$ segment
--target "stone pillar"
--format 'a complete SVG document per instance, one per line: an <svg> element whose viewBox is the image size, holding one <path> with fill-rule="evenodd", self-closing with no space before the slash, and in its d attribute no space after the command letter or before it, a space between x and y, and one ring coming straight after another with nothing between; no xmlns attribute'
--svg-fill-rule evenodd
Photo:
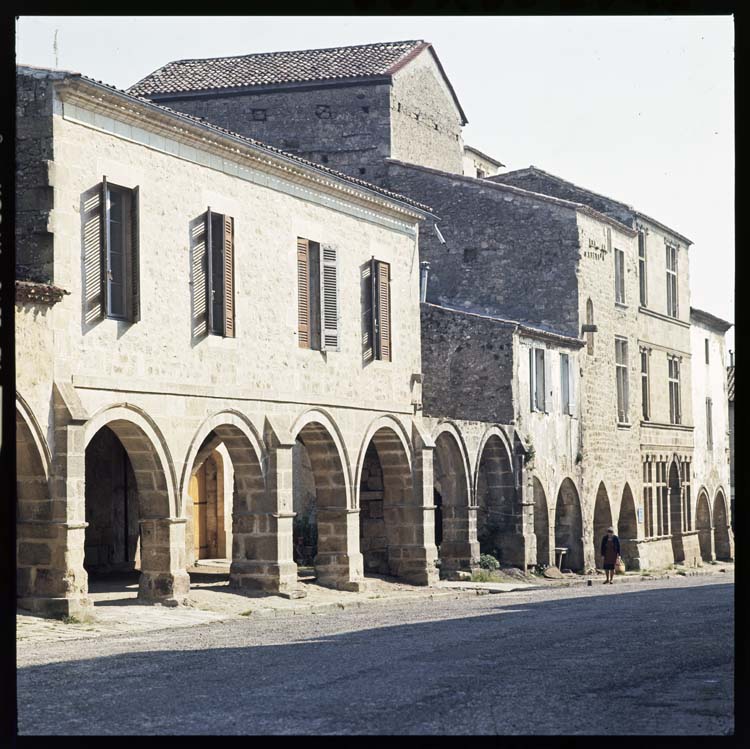
<svg viewBox="0 0 750 749"><path fill-rule="evenodd" d="M232 560L230 571L230 584L233 588L268 591L290 597L300 597L304 593L298 589L297 566L293 559L293 535L292 522L294 517L292 489L293 471L292 456L293 442L281 444L274 436L269 454L265 491L261 496L251 500L250 506L256 505L257 510L247 511L240 508L249 506L235 497L233 505L233 527Z"/></svg>
<svg viewBox="0 0 750 749"><path fill-rule="evenodd" d="M517 455L514 473L514 486L517 497L513 503L514 510L513 527L513 532L499 534L503 559L503 562L524 570L535 566L537 558L537 544L534 523L534 504L533 477L528 473L523 465L523 456Z"/></svg>
<svg viewBox="0 0 750 749"><path fill-rule="evenodd" d="M17 552L18 606L40 614L58 617L83 615L91 611L92 605L88 593L88 577L83 565L85 530L85 455L83 426L80 422L58 427L55 431L55 452L49 484L50 496L49 501L40 503L32 516L19 513L17 528ZM56 417L64 418L68 413L60 414L57 405L55 411Z"/></svg>
<svg viewBox="0 0 750 749"><path fill-rule="evenodd" d="M318 584L338 589L358 592L365 589L363 558L359 548L359 509L343 509L337 506L329 506L317 507L318 549L314 562ZM319 488L318 495L324 494Z"/></svg>
<svg viewBox="0 0 750 749"><path fill-rule="evenodd" d="M148 518L140 520L141 550L141 574L139 582L138 599L143 602L152 603L161 603L175 606L186 602L189 592L190 582L186 567L185 532L186 518Z"/></svg>
<svg viewBox="0 0 750 749"><path fill-rule="evenodd" d="M697 567L701 565L701 555L699 541L698 530L692 531L684 531L681 535L683 555L684 555L684 565Z"/></svg>
<svg viewBox="0 0 750 749"><path fill-rule="evenodd" d="M458 571L475 571L478 567L480 554L477 536L477 507L473 505L469 506L462 506L446 502L444 497L442 508L443 522L443 538L440 548L441 570L448 576Z"/></svg>

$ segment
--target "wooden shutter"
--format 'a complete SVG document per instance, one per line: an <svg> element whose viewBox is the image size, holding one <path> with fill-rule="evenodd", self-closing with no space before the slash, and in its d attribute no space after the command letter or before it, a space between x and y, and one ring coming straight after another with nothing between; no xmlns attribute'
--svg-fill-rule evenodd
<svg viewBox="0 0 750 749"><path fill-rule="evenodd" d="M233 218L225 215L224 220L223 243L223 285L224 325L223 336L228 337L235 337L235 304L234 293L235 289L234 276L234 225Z"/></svg>
<svg viewBox="0 0 750 749"><path fill-rule="evenodd" d="M335 248L328 246L320 246L320 288L321 328L322 332L321 339L321 350L339 350L338 280L337 253Z"/></svg>
<svg viewBox="0 0 750 749"><path fill-rule="evenodd" d="M367 265L363 265L361 278L363 286L364 306L362 324L363 346L363 361L368 362L377 357L377 348L376 337L377 333L376 312L376 261L373 256Z"/></svg>
<svg viewBox="0 0 750 749"><path fill-rule="evenodd" d="M544 400L543 409L545 413L551 412L553 384L551 374L551 360L552 358L549 350L543 350L544 360L544 385L543 396Z"/></svg>
<svg viewBox="0 0 750 749"><path fill-rule="evenodd" d="M298 301L298 338L299 346L303 348L310 348L310 294L309 281L310 277L309 268L309 241L298 237L297 244Z"/></svg>
<svg viewBox="0 0 750 749"><path fill-rule="evenodd" d="M137 186L131 190L131 244L130 248L131 292L131 309L130 320L133 322L139 322L141 312L140 305L140 274L139 251L139 187Z"/></svg>
<svg viewBox="0 0 750 749"><path fill-rule="evenodd" d="M536 408L536 378L535 355L535 351L533 347L529 347L529 372L530 394L530 410L533 412Z"/></svg>
<svg viewBox="0 0 750 749"><path fill-rule="evenodd" d="M106 317L108 312L108 280L109 270L108 266L109 244L109 221L108 188L107 179L105 175L102 179L100 198L100 231L101 235L100 246L100 265L101 291L100 295L101 303L101 317Z"/></svg>
<svg viewBox="0 0 750 749"><path fill-rule="evenodd" d="M206 292L207 322L208 334L214 333L213 316L213 249L212 226L212 211L208 206L205 216L205 233L206 255L207 260L206 265Z"/></svg>
<svg viewBox="0 0 750 749"><path fill-rule="evenodd" d="M390 264L382 261L377 261L377 342L378 358L385 361L391 361L390 287Z"/></svg>

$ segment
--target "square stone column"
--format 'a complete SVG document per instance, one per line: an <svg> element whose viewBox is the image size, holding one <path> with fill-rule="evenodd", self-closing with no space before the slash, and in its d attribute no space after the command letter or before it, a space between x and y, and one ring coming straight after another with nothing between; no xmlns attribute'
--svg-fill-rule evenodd
<svg viewBox="0 0 750 749"><path fill-rule="evenodd" d="M343 509L329 506L317 508L318 550L314 562L318 584L344 590L359 592L365 588L363 557L359 549L359 509Z"/></svg>
<svg viewBox="0 0 750 749"><path fill-rule="evenodd" d="M170 605L177 605L185 603L188 597L190 585L189 576L186 570L185 530L186 518L150 518L140 520L141 550L141 574L139 582L138 599L143 602Z"/></svg>
<svg viewBox="0 0 750 749"><path fill-rule="evenodd" d="M17 525L17 606L40 614L58 617L83 615L91 611L92 605L88 593L88 577L84 568L85 512L85 452L83 427L81 423L70 424L70 417L55 407L56 417L64 418L68 423L55 429L55 442L56 450L51 470L48 501L37 503L31 516L19 514Z"/></svg>
<svg viewBox="0 0 750 749"><path fill-rule="evenodd" d="M235 510L233 514L233 538L232 561L230 571L230 586L241 589L260 590L296 597L298 593L297 566L293 559L293 539L292 452L293 444L280 444L276 442L269 452L265 494L262 498L254 500L257 510L249 512Z"/></svg>
<svg viewBox="0 0 750 749"><path fill-rule="evenodd" d="M469 506L459 506L442 503L443 537L440 548L441 570L449 576L458 571L474 572L479 568L480 547L477 537L477 507L473 505Z"/></svg>
<svg viewBox="0 0 750 749"><path fill-rule="evenodd" d="M522 456L517 456L514 474L514 485L516 496L513 505L514 509L513 530L509 533L499 533L498 538L502 552L502 562L525 570L536 565L537 555L537 544L534 525L533 477L524 469Z"/></svg>
<svg viewBox="0 0 750 749"><path fill-rule="evenodd" d="M681 534L682 542L682 547L684 558L684 564L687 566L692 566L696 567L701 565L702 561L699 541L698 530L692 531L685 531Z"/></svg>

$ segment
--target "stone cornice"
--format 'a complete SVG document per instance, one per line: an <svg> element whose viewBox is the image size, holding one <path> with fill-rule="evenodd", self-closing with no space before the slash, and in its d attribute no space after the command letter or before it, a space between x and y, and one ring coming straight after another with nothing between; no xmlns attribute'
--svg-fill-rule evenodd
<svg viewBox="0 0 750 749"><path fill-rule="evenodd" d="M69 295L70 292L52 284L47 284L38 282L21 280L15 280L15 297L16 303L27 303L42 304L51 306L62 300L64 295Z"/></svg>
<svg viewBox="0 0 750 749"><path fill-rule="evenodd" d="M365 206L381 214L398 215L402 222L406 215L413 222L431 215L427 207L420 204L412 206L409 201L381 194L376 186L360 186L343 175L339 177L325 169L284 154L240 136L156 104L142 100L82 77L69 77L55 85L61 100L110 118L169 138L230 161L243 163L268 174L305 185L310 189L334 195L339 199Z"/></svg>

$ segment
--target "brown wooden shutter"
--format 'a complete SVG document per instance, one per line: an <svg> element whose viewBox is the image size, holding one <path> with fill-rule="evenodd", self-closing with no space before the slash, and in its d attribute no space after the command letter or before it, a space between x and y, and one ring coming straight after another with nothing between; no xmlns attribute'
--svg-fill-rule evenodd
<svg viewBox="0 0 750 749"><path fill-rule="evenodd" d="M100 295L101 303L101 318L106 317L108 310L108 279L109 221L108 192L107 177L103 176L101 185L100 200L100 277L101 291Z"/></svg>
<svg viewBox="0 0 750 749"><path fill-rule="evenodd" d="M390 264L382 261L377 261L377 320L378 342L378 358L385 361L391 361L391 329L390 280Z"/></svg>
<svg viewBox="0 0 750 749"><path fill-rule="evenodd" d="M224 323L224 337L235 337L235 322L234 318L235 310L234 287L234 225L233 218L225 215L224 222L223 283Z"/></svg>
<svg viewBox="0 0 750 749"><path fill-rule="evenodd" d="M131 274L131 313L130 318L132 322L138 322L140 319L140 274L139 251L139 187L137 186L131 190L131 243L130 252Z"/></svg>
<svg viewBox="0 0 750 749"><path fill-rule="evenodd" d="M329 246L321 246L320 253L321 320L321 350L339 350L339 322L337 250Z"/></svg>
<svg viewBox="0 0 750 749"><path fill-rule="evenodd" d="M303 348L310 348L310 290L309 283L310 279L309 264L309 241L298 237L297 244L298 297L298 338L299 346Z"/></svg>
<svg viewBox="0 0 750 749"><path fill-rule="evenodd" d="M362 276L364 303L362 326L363 338L363 359L366 363L377 357L377 350L376 299L376 262L374 257L362 268Z"/></svg>

